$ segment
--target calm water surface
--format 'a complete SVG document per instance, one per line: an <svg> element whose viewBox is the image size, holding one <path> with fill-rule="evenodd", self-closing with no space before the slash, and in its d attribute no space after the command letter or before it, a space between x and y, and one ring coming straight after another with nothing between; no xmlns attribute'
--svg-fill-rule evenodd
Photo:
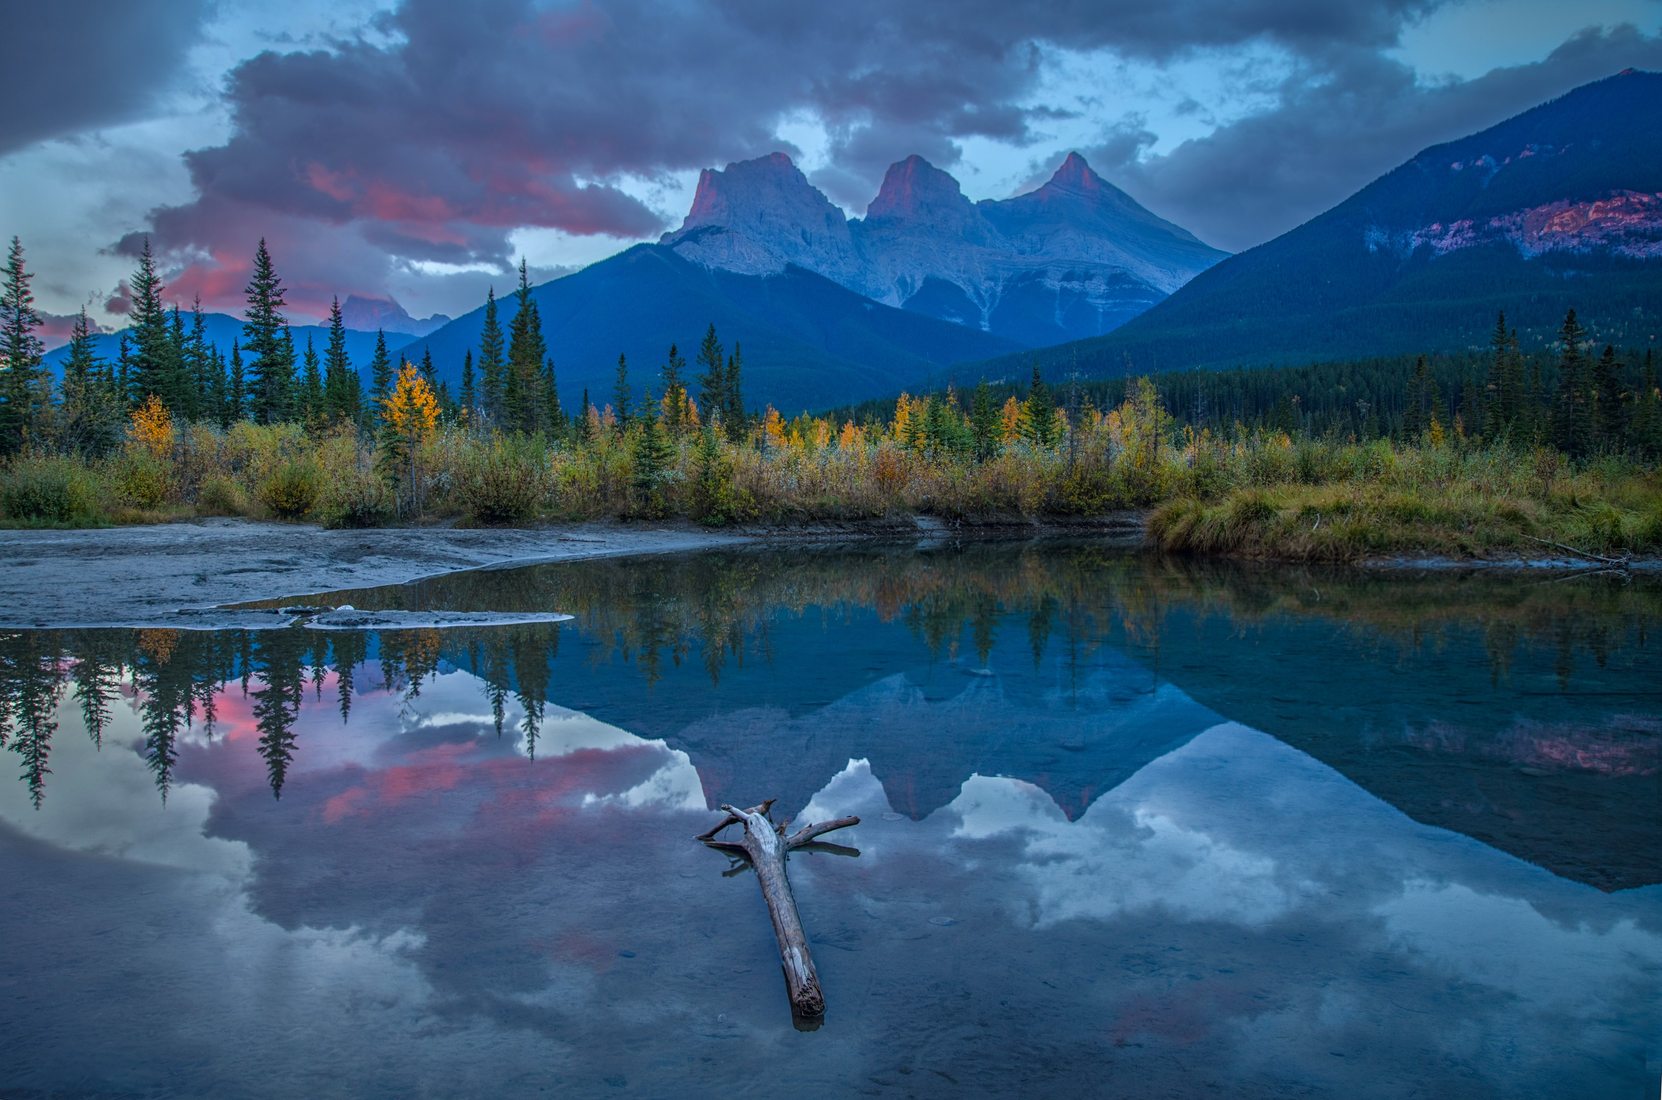
<svg viewBox="0 0 1662 1100"><path fill-rule="evenodd" d="M1170 566L1076 545L742 551L481 572L328 599L361 607L571 611L562 625L342 635L312 631L39 631L0 636L0 694L15 781L0 782L0 1097L243 1097L921 1095L1656 1097L1662 1064L1662 583L1643 579L1407 578ZM863 824L837 835L859 855L798 854L790 871L830 1007L819 1032L795 1031L754 876L693 841L719 802L767 799L799 821L859 813Z"/></svg>

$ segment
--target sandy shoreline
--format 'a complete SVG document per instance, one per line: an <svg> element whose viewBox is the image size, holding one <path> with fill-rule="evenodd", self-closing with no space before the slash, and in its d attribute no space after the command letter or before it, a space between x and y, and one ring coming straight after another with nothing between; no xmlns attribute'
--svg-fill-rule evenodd
<svg viewBox="0 0 1662 1100"><path fill-rule="evenodd" d="M508 563L570 560L620 554L683 551L752 541L748 536L700 529L610 524L577 524L531 530L435 528L324 530L316 526L225 519L173 524L77 530L0 530L0 628L129 626L216 627L238 625L242 617L234 612L203 613L226 604L405 582L439 573Z"/></svg>
<svg viewBox="0 0 1662 1100"><path fill-rule="evenodd" d="M1086 531L1131 547L1141 542L1141 516L1127 514L1072 525L1012 523L959 526L924 516L869 522L716 531L689 525L577 523L530 529L480 529L437 527L328 530L316 526L237 519L214 519L169 524L69 530L0 530L0 628L157 627L204 629L279 626L270 612L226 610L224 605L302 597L323 592L405 583L437 574L475 568L575 560L608 556L677 552L761 542L832 543L878 538L921 540L1018 537Z"/></svg>

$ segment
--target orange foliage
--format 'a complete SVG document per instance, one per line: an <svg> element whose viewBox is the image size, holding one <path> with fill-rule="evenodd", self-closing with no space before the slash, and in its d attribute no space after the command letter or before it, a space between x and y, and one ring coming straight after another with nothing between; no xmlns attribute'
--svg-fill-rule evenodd
<svg viewBox="0 0 1662 1100"><path fill-rule="evenodd" d="M424 441L434 431L439 413L439 405L432 388L414 365L406 361L402 366L393 393L381 399L383 418L398 436L414 443Z"/></svg>
<svg viewBox="0 0 1662 1100"><path fill-rule="evenodd" d="M131 438L158 459L164 457L171 451L174 440L174 429L171 415L166 407L156 395L152 394L131 415Z"/></svg>

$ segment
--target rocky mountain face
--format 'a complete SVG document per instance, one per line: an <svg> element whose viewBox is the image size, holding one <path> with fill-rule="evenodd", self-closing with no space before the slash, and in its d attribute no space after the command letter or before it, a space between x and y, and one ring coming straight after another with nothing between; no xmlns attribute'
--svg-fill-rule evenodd
<svg viewBox="0 0 1662 1100"><path fill-rule="evenodd" d="M1569 307L1598 341L1646 349L1662 338L1662 74L1628 71L1578 88L1473 135L1426 149L1323 214L1268 242L1215 265L1154 308L1108 336L1044 351L1040 358L1057 369L1068 363L1102 374L1184 367L1292 363L1485 347L1499 310L1527 344L1549 344Z"/></svg>
<svg viewBox="0 0 1662 1100"><path fill-rule="evenodd" d="M1154 215L1094 173L1079 155L1071 154L1047 184L1014 199L970 202L954 178L917 155L893 165L863 219L848 220L782 153L703 172L693 205L680 229L665 235L661 243L699 265L751 275L776 275L790 266L802 267L881 303L976 328L1031 346L1106 333L1147 309L1225 255Z"/></svg>
<svg viewBox="0 0 1662 1100"><path fill-rule="evenodd" d="M419 319L412 317L396 299L349 295L342 305L342 319L346 328L372 332L378 329L424 337L453 319L442 313Z"/></svg>

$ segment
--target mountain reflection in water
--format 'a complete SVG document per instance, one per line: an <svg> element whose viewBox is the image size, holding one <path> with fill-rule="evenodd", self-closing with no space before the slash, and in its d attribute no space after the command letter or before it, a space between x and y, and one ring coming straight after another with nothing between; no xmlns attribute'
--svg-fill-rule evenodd
<svg viewBox="0 0 1662 1100"><path fill-rule="evenodd" d="M361 607L570 611L570 624L357 635L310 632L32 631L0 637L0 696L22 781L0 788L1 928L11 949L12 1040L0 1061L0 1092L279 1096L635 1091L647 1095L742 1093L785 1081L813 1092L998 1093L1059 1089L1124 1094L1605 1095L1655 1086L1662 1043L1662 677L1649 632L1662 596L1654 581L1362 578L1346 574L1174 567L1075 545L728 552L479 572L329 599ZM772 797L801 820L860 813L859 859L796 858L791 873L832 1009L825 1030L800 1040L790 1028L766 921L752 886L688 838L712 822L711 805Z"/></svg>

